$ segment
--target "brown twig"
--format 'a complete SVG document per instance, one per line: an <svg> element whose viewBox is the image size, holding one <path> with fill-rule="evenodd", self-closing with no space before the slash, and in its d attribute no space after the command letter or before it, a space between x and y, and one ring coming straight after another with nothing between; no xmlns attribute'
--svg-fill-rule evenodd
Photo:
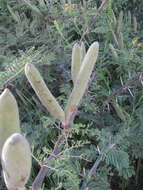
<svg viewBox="0 0 143 190"><path fill-rule="evenodd" d="M108 0L102 0L101 3L101 4L97 10L95 16L94 14L93 20L87 27L87 28L83 34L82 35L80 41L81 42L86 34L88 33L88 28L94 24L92 23L95 23L97 18L100 14L101 11L105 5Z"/></svg>
<svg viewBox="0 0 143 190"><path fill-rule="evenodd" d="M116 90L110 95L108 99L109 101L113 99L112 98L121 94L126 90L130 88L134 85L142 80L143 76L143 72L140 73L140 74L127 81L125 85L124 85L120 88Z"/></svg>
<svg viewBox="0 0 143 190"><path fill-rule="evenodd" d="M45 177L49 169L49 167L47 165L43 164L40 169L40 170L33 183L32 186L31 190L39 190L40 186L41 187ZM65 139L65 135L60 135L56 143L55 144L53 151L48 158L48 162L49 161L57 157L60 152L61 148L61 145L64 143Z"/></svg>
<svg viewBox="0 0 143 190"><path fill-rule="evenodd" d="M65 133L64 135L60 135L56 143L55 144L53 151L48 158L47 162L48 161L58 157L59 154L61 149L61 146L64 142L66 138L66 136L68 133L70 128L70 124L73 122L75 117L77 113L77 109L75 109L75 112L74 110L72 116L69 121L65 122L67 123L67 125L63 125L63 130ZM39 172L34 181L32 185L32 188L29 190L39 190L43 183L45 177L47 173L50 168L45 164L42 164ZM95 78L95 73L93 73L93 75L90 80L88 87L89 87L89 86L94 78Z"/></svg>
<svg viewBox="0 0 143 190"><path fill-rule="evenodd" d="M97 17L100 13L100 12L103 8L107 2L109 0L103 0L100 2L102 2L97 11L94 17L93 18L95 21Z"/></svg>
<svg viewBox="0 0 143 190"><path fill-rule="evenodd" d="M141 167L141 163L142 159L140 157L137 162L137 166L135 179L135 183L138 184L139 170L140 172Z"/></svg>
<svg viewBox="0 0 143 190"><path fill-rule="evenodd" d="M91 177L96 175L97 169L99 165L103 159L102 156L108 153L115 145L116 144L110 144L110 142L107 148L104 152L101 152L101 156L100 154L98 159L97 159L92 167L89 172L87 176L88 179L92 178ZM88 190L89 188L88 189L88 184L87 183L83 183L83 184L80 189L81 190Z"/></svg>

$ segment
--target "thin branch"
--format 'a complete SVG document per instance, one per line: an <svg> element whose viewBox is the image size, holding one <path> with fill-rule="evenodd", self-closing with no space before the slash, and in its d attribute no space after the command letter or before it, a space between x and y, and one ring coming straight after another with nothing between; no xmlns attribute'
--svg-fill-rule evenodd
<svg viewBox="0 0 143 190"><path fill-rule="evenodd" d="M102 156L100 159L96 160L96 161L93 166L90 170L88 174L88 177L90 177L97 174L96 173L96 172L99 165L102 160Z"/></svg>
<svg viewBox="0 0 143 190"><path fill-rule="evenodd" d="M127 81L125 85L124 85L120 88L116 90L110 95L108 99L109 101L112 100L113 97L118 96L124 92L126 90L130 88L134 85L142 80L143 76L143 72L140 73L140 74Z"/></svg>
<svg viewBox="0 0 143 190"><path fill-rule="evenodd" d="M89 25L85 31L82 35L80 41L81 42L86 34L88 33L88 28L94 24L92 23L95 23L97 18L100 14L101 11L107 2L109 0L103 0L100 2L102 2L98 9L97 10L95 16L94 15L93 20Z"/></svg>
<svg viewBox="0 0 143 190"><path fill-rule="evenodd" d="M99 165L103 159L103 155L107 154L115 145L116 144L109 144L106 150L107 151L101 152L101 154L98 159L97 159L92 167L89 172L87 176L88 179L92 178L91 177L96 175L97 169ZM83 183L83 184L80 189L81 190L88 190L89 188L88 189L88 184L87 183Z"/></svg>
<svg viewBox="0 0 143 190"><path fill-rule="evenodd" d="M96 72L93 72L90 79L88 84L88 88L91 87L93 81L96 77Z"/></svg>
<svg viewBox="0 0 143 190"><path fill-rule="evenodd" d="M31 190L39 190L43 183L45 177L47 173L50 168L44 164L45 165L42 165L40 170L33 183L32 186ZM56 143L55 144L53 151L48 158L48 162L49 161L57 157L60 152L61 148L61 145L64 143L65 139L65 135L60 135Z"/></svg>
<svg viewBox="0 0 143 190"><path fill-rule="evenodd" d="M137 162L137 166L135 179L135 183L138 184L139 172L141 168L141 163L142 159L140 157Z"/></svg>
<svg viewBox="0 0 143 190"><path fill-rule="evenodd" d="M100 13L103 8L107 2L109 0L104 0L100 1L102 2L95 15L93 18L95 21L98 15L99 16Z"/></svg>
<svg viewBox="0 0 143 190"><path fill-rule="evenodd" d="M61 149L61 145L63 144L66 139L66 135L67 135L69 131L70 125L74 120L75 117L77 113L77 109L79 108L76 108L73 112L73 113L70 119L69 120L68 122L67 120L67 125L64 125L63 127L65 134L60 136L59 137L56 143L55 144L53 151L48 158L48 161L58 157L59 154ZM45 177L47 173L50 168L45 164L41 165L41 166L40 170L33 183L32 186L31 190L39 190L43 183ZM90 86L92 81L95 77L96 73L94 72L89 82L88 86L89 88L89 84Z"/></svg>

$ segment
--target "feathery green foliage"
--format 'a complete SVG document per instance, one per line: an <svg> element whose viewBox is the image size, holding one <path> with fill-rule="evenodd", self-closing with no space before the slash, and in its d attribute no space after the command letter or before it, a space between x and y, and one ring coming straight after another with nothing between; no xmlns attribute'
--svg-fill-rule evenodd
<svg viewBox="0 0 143 190"><path fill-rule="evenodd" d="M96 40L100 42L100 50L97 64L91 77L92 82L89 82L89 87L82 101L79 109L69 137L64 149L63 156L48 163L50 171L47 175L43 186L45 190L68 189L79 189L82 185L84 181L88 183L90 190L116 190L120 190L131 189L130 184L142 188L142 181L140 177L142 173L142 149L143 145L142 136L143 132L142 121L142 107L143 103L142 94L142 78L143 46L141 37L143 33L142 29L142 10L142 0L137 1L121 0L115 1L109 0L97 18L94 17L101 1L70 1L71 3L64 1L33 1L35 0L11 1L7 0L0 3L0 23L2 23L0 29L0 86L2 89L6 82L11 82L16 85L12 89L17 98L20 108L20 112L23 132L30 141L34 157L33 162L33 166L31 178L27 187L31 185L38 171L39 163L46 161L48 155L52 152L53 146L61 129L58 121L50 117L33 92L30 86L21 73L26 62L37 64L49 88L62 106L66 105L68 97L72 88L72 84L70 72L71 54L73 43L81 41L81 36L87 50L92 42ZM96 175L87 180L88 173L96 161L102 159L97 169ZM115 144L112 150L108 152L106 150L110 144ZM4 189L3 184L0 184L0 188ZM20 56L20 51L25 52ZM35 46L35 50L31 49Z"/></svg>

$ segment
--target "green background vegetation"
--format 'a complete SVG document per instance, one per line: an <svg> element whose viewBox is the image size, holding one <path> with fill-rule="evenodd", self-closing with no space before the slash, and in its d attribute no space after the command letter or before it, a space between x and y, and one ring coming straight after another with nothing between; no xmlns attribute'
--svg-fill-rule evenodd
<svg viewBox="0 0 143 190"><path fill-rule="evenodd" d="M73 85L71 79L70 69L71 63L71 55L73 44L82 40L85 44L87 49L92 42L99 41L100 46L100 50L97 62L94 71L94 77L84 97L73 125L71 131L68 141L63 149L62 156L47 164L52 168L47 175L43 185L44 190L78 190L84 181L88 184L89 190L139 190L143 189L142 179L143 177L143 112L143 96L142 79L143 75L142 71L143 67L143 44L142 40L143 32L143 19L142 21L143 4L143 0L108 0L98 16L95 18L96 12L102 1L90 0L77 1L51 0L0 0L0 91L7 87L12 91L18 102L20 113L22 131L30 143L33 155L33 166L30 179L27 188L31 185L40 168L40 163L44 162L52 151L54 144L60 132L58 121L51 117L47 110L42 105L29 84L24 74L23 70L25 63L33 63L38 67L49 88L58 100L60 104L64 107ZM85 176L98 158L102 160L97 170L96 176L89 179ZM106 151L110 144L116 144L110 153ZM0 189L4 190L5 186L0 177Z"/></svg>

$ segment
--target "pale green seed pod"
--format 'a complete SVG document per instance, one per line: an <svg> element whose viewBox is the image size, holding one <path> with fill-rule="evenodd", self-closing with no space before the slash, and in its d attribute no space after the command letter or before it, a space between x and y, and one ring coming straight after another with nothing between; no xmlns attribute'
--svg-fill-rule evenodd
<svg viewBox="0 0 143 190"><path fill-rule="evenodd" d="M113 26L115 28L117 24L117 20L115 14L113 10L111 10L112 12L112 14Z"/></svg>
<svg viewBox="0 0 143 190"><path fill-rule="evenodd" d="M75 82L77 78L78 74L80 70L81 62L81 48L79 44L77 43L73 46L72 53L72 59L71 70L72 80L75 85Z"/></svg>
<svg viewBox="0 0 143 190"><path fill-rule="evenodd" d="M26 64L25 69L25 73L27 78L35 92L41 101L42 103L47 109L51 114L53 116L57 119L59 119L63 124L65 121L65 114L63 110L55 98L47 87L42 77L37 69L34 65L30 64Z"/></svg>
<svg viewBox="0 0 143 190"><path fill-rule="evenodd" d="M136 17L134 15L133 20L133 28L135 33L137 33L137 28L138 26Z"/></svg>
<svg viewBox="0 0 143 190"><path fill-rule="evenodd" d="M79 104L88 85L89 80L95 63L97 59L99 48L99 44L98 42L94 42L89 48L85 56L79 73L73 89L71 94L68 100L67 105L65 110L66 120L66 124L69 124L71 121L71 119Z"/></svg>
<svg viewBox="0 0 143 190"><path fill-rule="evenodd" d="M132 12L128 11L128 20L129 26L131 26L131 22L132 18L131 13Z"/></svg>
<svg viewBox="0 0 143 190"><path fill-rule="evenodd" d="M120 11L120 12L117 25L117 33L119 34L121 32L123 25L123 11Z"/></svg>
<svg viewBox="0 0 143 190"><path fill-rule="evenodd" d="M82 65L82 62L86 54L86 50L84 42L81 42L80 48L81 48L80 62Z"/></svg>
<svg viewBox="0 0 143 190"><path fill-rule="evenodd" d="M31 152L29 144L25 137L18 133L15 133L8 138L5 143L2 150L2 157L1 155L2 164L4 179L6 185L8 189L9 190L24 190L24 187L28 180L30 175L31 167Z"/></svg>
<svg viewBox="0 0 143 190"><path fill-rule="evenodd" d="M111 104L115 110L118 116L121 120L125 122L126 120L125 113L124 115L123 111L117 102L116 102L113 98L112 101L110 101Z"/></svg>
<svg viewBox="0 0 143 190"><path fill-rule="evenodd" d="M1 157L2 148L4 143L8 137L14 133L20 133L20 124L19 115L18 106L15 98L12 94L9 89L5 89L1 95L0 96L0 155Z"/></svg>
<svg viewBox="0 0 143 190"><path fill-rule="evenodd" d="M112 35L115 43L117 46L118 48L119 45L117 37L114 31L112 31Z"/></svg>
<svg viewBox="0 0 143 190"><path fill-rule="evenodd" d="M118 56L116 49L114 48L112 44L109 44L109 47L115 60L116 61L117 61L119 57Z"/></svg>
<svg viewBox="0 0 143 190"><path fill-rule="evenodd" d="M17 190L26 190L26 188L24 187L20 188Z"/></svg>
<svg viewBox="0 0 143 190"><path fill-rule="evenodd" d="M121 32L120 31L118 40L119 46L120 49L124 49L124 44L123 33Z"/></svg>

